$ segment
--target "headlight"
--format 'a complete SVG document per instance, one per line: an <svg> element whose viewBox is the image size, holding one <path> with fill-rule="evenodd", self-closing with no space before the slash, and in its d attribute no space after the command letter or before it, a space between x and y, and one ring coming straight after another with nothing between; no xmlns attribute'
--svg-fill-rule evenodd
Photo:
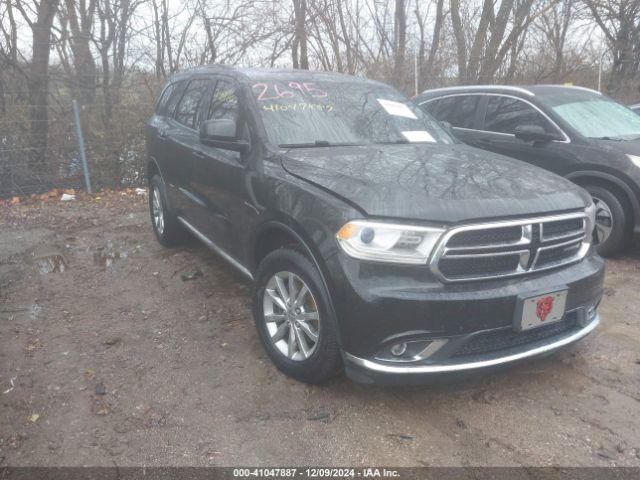
<svg viewBox="0 0 640 480"><path fill-rule="evenodd" d="M586 223L587 221L586 228L586 232L585 243L591 243L593 238L593 233L595 228L596 216L596 206L593 200L587 208L586 206L585 212L587 216Z"/></svg>
<svg viewBox="0 0 640 480"><path fill-rule="evenodd" d="M418 226L399 225L390 223L357 220L346 223L336 235L339 244L346 253L355 258L374 261L413 264L425 264L428 260L432 250L443 233L444 229Z"/></svg>
<svg viewBox="0 0 640 480"><path fill-rule="evenodd" d="M640 168L640 156L633 155L629 154L626 155L629 159L635 166Z"/></svg>

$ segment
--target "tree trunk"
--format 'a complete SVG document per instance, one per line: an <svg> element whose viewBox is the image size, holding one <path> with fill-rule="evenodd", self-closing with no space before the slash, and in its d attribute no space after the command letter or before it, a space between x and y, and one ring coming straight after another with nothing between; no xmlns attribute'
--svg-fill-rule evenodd
<svg viewBox="0 0 640 480"><path fill-rule="evenodd" d="M460 14L460 0L450 0L450 8L452 25L456 42L458 73L459 81L462 83L466 83L467 75L467 52L465 35Z"/></svg>
<svg viewBox="0 0 640 480"><path fill-rule="evenodd" d="M306 21L307 5L305 0L293 0L294 8L294 18L295 22L294 31L294 40L292 46L292 52L294 67L307 70L309 69L307 40Z"/></svg>
<svg viewBox="0 0 640 480"><path fill-rule="evenodd" d="M30 131L33 148L29 160L31 168L43 170L46 162L46 153L49 127L48 122L48 92L49 84L48 71L51 43L51 34L52 26L59 0L42 0L37 7L37 21L31 25L33 42L32 49L32 58L29 75L28 86L30 109Z"/></svg>
<svg viewBox="0 0 640 480"><path fill-rule="evenodd" d="M90 45L95 4L93 0L89 1L88 5L84 2L78 2L75 0L65 0L65 2L71 35L70 40L70 44L73 55L73 61L75 77L74 86L77 90L80 103L86 104L95 102L96 91L97 70L95 61L91 51ZM76 8L77 3L79 11Z"/></svg>
<svg viewBox="0 0 640 480"><path fill-rule="evenodd" d="M406 47L406 38L407 22L406 15L405 0L396 0L395 3L394 26L394 69L396 82L403 80L405 76L404 74Z"/></svg>
<svg viewBox="0 0 640 480"><path fill-rule="evenodd" d="M426 74L431 78L433 75L433 68L436 56L438 51L440 40L442 27L444 22L444 15L443 11L444 5L444 0L437 0L436 15L431 44L425 67Z"/></svg>

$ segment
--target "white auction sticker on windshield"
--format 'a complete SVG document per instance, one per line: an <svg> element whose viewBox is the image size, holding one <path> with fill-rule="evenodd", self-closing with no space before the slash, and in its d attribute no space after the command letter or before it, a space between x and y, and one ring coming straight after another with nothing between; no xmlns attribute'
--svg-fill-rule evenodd
<svg viewBox="0 0 640 480"><path fill-rule="evenodd" d="M381 99L377 99L380 105L385 109L388 114L395 116L399 116L412 119L418 119L408 106L402 103L389 100Z"/></svg>
<svg viewBox="0 0 640 480"><path fill-rule="evenodd" d="M401 131L402 135L410 142L435 142L435 140L429 132L425 131Z"/></svg>

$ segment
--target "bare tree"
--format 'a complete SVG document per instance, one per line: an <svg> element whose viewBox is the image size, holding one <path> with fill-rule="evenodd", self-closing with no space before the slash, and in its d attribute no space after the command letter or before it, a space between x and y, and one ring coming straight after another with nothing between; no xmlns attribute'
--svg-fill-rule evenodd
<svg viewBox="0 0 640 480"><path fill-rule="evenodd" d="M472 83L476 82L485 83L494 81L496 75L509 55L517 54L518 48L527 29L536 18L552 7L557 0L552 0L545 2L538 0L504 0L500 2L498 8L493 0L484 0L479 11L466 11L463 19L460 0L450 0L452 26L456 40L459 77L460 83ZM472 5L464 4L465 8L472 8ZM470 32L471 42L466 41ZM478 18L477 24L473 19Z"/></svg>
<svg viewBox="0 0 640 480"><path fill-rule="evenodd" d="M292 58L294 68L309 69L307 35L306 21L307 21L307 0L293 0L294 14L294 36L292 46Z"/></svg>
<svg viewBox="0 0 640 480"><path fill-rule="evenodd" d="M426 19L421 10L422 0L416 0L415 8L414 12L419 33L418 56L418 69L420 73L421 84L418 86L420 91L427 85L433 84L432 79L434 75L434 67L441 40L441 34L446 14L444 10L444 0L436 0L436 7L435 18L429 48L428 54L426 54L427 45L426 41L427 35L427 30Z"/></svg>
<svg viewBox="0 0 640 480"><path fill-rule="evenodd" d="M95 100L97 80L97 67L91 48L91 44L96 6L96 0L64 0L59 11L59 21L61 34L58 51L61 59L65 59L64 46L68 41L72 54L73 69L69 74L71 86L78 93L79 99L82 103L90 103Z"/></svg>
<svg viewBox="0 0 640 480"><path fill-rule="evenodd" d="M407 21L405 0L395 0L394 29L394 69L397 75L403 76L405 72L406 38L407 32Z"/></svg>
<svg viewBox="0 0 640 480"><path fill-rule="evenodd" d="M594 20L600 28L605 36L613 61L612 69L606 89L609 94L617 95L637 75L640 62L640 0L584 0Z"/></svg>
<svg viewBox="0 0 640 480"><path fill-rule="evenodd" d="M48 120L49 76L49 61L52 42L52 26L60 0L41 0L33 3L34 19L21 0L16 0L15 5L30 28L32 35L32 52L27 84L29 95L29 105L30 133L32 148L29 160L31 168L41 169L45 166L49 127Z"/></svg>

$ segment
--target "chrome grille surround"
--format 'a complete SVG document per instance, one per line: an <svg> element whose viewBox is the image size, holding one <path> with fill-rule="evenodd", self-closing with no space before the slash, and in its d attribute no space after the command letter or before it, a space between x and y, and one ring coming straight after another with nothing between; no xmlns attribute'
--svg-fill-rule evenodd
<svg viewBox="0 0 640 480"><path fill-rule="evenodd" d="M590 247L591 239L587 232L588 219L585 212L572 213L504 221L489 222L451 227L442 237L434 250L429 263L432 272L444 282L459 282L516 276L555 268L576 262L584 258ZM444 258L450 263L467 261L469 266L474 259L486 260L506 256L518 256L517 267L501 272L490 272L485 274L473 272L467 275L447 275L446 268L441 268L441 262ZM448 246L449 242L454 238L469 232L494 231L517 227L521 229L520 239L485 244L469 245L465 242L454 242L465 246ZM565 231L558 231L558 226L562 226L561 221L572 227ZM539 263L539 258L552 258L544 263ZM544 235L545 225L553 234ZM549 253L556 254L549 257Z"/></svg>

